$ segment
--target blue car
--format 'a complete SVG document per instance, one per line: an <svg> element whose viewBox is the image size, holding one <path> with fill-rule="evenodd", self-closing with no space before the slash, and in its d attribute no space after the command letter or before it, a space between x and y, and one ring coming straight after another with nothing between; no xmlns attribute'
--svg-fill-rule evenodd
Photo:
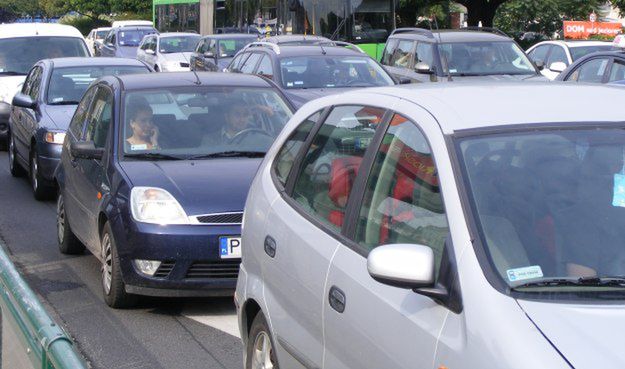
<svg viewBox="0 0 625 369"><path fill-rule="evenodd" d="M32 67L21 90L13 99L9 123L9 168L12 175L16 177L28 173L34 196L37 200L49 199L55 192L53 176L60 159L62 145L68 126L80 99L91 83L100 77L111 74L116 75L123 74L148 73L152 70L144 63L133 59L109 58L74 58L42 59Z"/></svg>
<svg viewBox="0 0 625 369"><path fill-rule="evenodd" d="M240 236L243 208L251 182L267 150L292 114L293 109L275 85L258 76L209 73L186 73L113 76L105 77L94 83L84 95L72 120L63 145L61 161L55 176L59 190L57 205L58 243L61 252L67 254L81 253L86 248L101 260L103 294L108 305L117 308L131 306L139 295L164 296L215 296L232 295L236 284L241 254Z"/></svg>
<svg viewBox="0 0 625 369"><path fill-rule="evenodd" d="M102 44L99 50L99 56L108 57L136 58L137 54L137 50L144 37L151 34L158 34L158 32L155 28L147 26L128 26L124 27L116 27L111 29Z"/></svg>

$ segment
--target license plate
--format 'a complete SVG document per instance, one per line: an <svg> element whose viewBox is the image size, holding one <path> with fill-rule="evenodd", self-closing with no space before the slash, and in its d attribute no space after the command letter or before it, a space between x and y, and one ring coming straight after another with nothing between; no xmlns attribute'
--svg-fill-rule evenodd
<svg viewBox="0 0 625 369"><path fill-rule="evenodd" d="M241 237L220 237L219 241L220 257L223 259L237 258L241 258Z"/></svg>

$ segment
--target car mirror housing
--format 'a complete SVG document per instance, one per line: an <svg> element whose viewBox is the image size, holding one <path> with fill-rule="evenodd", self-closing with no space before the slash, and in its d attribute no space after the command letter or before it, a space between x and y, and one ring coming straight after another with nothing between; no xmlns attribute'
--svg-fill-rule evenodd
<svg viewBox="0 0 625 369"><path fill-rule="evenodd" d="M70 151L72 156L76 158L101 160L104 154L104 148L96 148L93 141L73 141L70 146Z"/></svg>
<svg viewBox="0 0 625 369"><path fill-rule="evenodd" d="M434 72L430 66L429 64L422 62L418 62L415 66L415 68L414 68L417 73L424 74L433 74Z"/></svg>
<svg viewBox="0 0 625 369"><path fill-rule="evenodd" d="M374 248L369 254L367 260L367 266L369 274L378 282L397 287L411 289L434 286L435 262L434 255L432 249L426 246L413 244L390 244Z"/></svg>
<svg viewBox="0 0 625 369"><path fill-rule="evenodd" d="M21 93L17 93L14 97L12 101L12 105L18 107L26 108L31 109L36 109L37 107L37 102L32 99L29 95L26 95Z"/></svg>
<svg viewBox="0 0 625 369"><path fill-rule="evenodd" d="M155 51L150 49L146 49L145 52L146 54L151 55L155 55Z"/></svg>
<svg viewBox="0 0 625 369"><path fill-rule="evenodd" d="M549 66L549 70L553 72L560 73L564 71L567 67L565 63L561 62L554 62Z"/></svg>

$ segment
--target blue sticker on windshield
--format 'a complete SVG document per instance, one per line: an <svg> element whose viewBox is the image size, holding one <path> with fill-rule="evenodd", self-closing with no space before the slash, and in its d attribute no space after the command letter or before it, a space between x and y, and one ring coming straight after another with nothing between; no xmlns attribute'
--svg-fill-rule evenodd
<svg viewBox="0 0 625 369"><path fill-rule="evenodd" d="M612 206L625 207L625 174L614 174L614 188L613 199Z"/></svg>
<svg viewBox="0 0 625 369"><path fill-rule="evenodd" d="M520 268L511 269L507 270L507 274L509 281L513 282L518 281L543 277L543 273L540 266L536 265L537 266L531 266Z"/></svg>

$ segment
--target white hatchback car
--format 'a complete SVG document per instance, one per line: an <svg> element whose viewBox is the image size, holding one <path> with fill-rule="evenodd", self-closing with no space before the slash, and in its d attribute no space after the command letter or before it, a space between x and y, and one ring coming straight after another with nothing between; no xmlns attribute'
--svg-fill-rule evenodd
<svg viewBox="0 0 625 369"><path fill-rule="evenodd" d="M526 53L530 59L541 68L541 73L550 80L553 80L570 65L577 60L582 57L593 52L610 50L612 47L612 42L579 40L580 41L566 40L554 40L541 42L528 49Z"/></svg>
<svg viewBox="0 0 625 369"><path fill-rule="evenodd" d="M197 45L201 38L200 35L192 33L176 33L170 33L154 34L145 36L141 42L137 50L137 59L146 63L157 72L177 72L190 70L190 58Z"/></svg>
<svg viewBox="0 0 625 369"><path fill-rule="evenodd" d="M247 368L518 368L624 368L625 358L620 338L625 328L625 167L625 115L612 104L625 98L625 91L618 87L568 85L552 83L463 84L426 84L361 90L311 101L295 114L270 149L253 182L246 204L242 235L242 263L235 297Z"/></svg>

